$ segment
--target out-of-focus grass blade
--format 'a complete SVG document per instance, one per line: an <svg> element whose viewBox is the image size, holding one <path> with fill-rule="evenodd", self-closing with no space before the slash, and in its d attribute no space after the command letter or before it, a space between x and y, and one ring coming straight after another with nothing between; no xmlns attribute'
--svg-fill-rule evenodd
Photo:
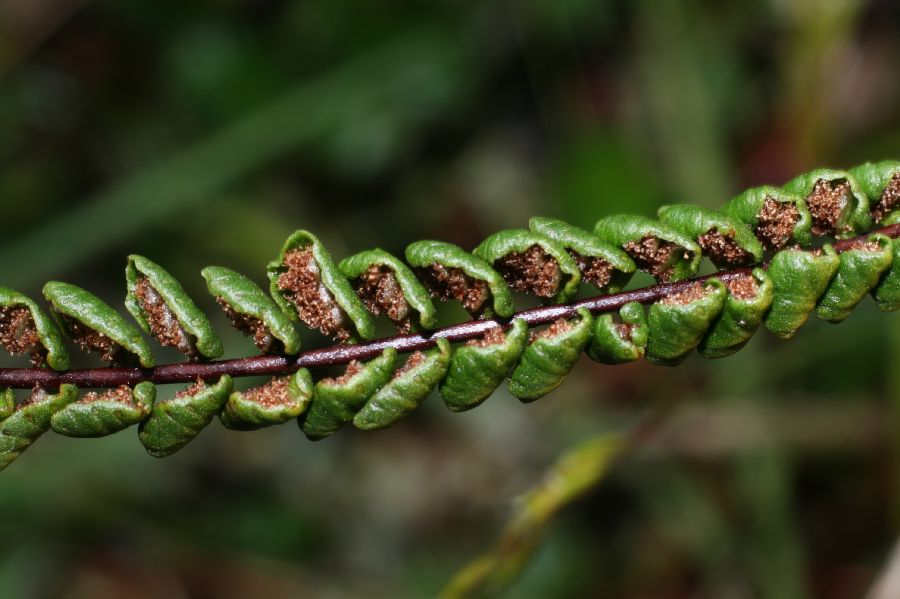
<svg viewBox="0 0 900 599"><path fill-rule="evenodd" d="M528 563L554 516L563 508L595 486L606 476L613 461L620 453L623 447L622 436L611 434L591 438L563 455L549 470L540 484L521 498L513 515L492 551L474 560L456 575L440 595L446 599L488 595L493 596L510 586Z"/></svg>
<svg viewBox="0 0 900 599"><path fill-rule="evenodd" d="M460 64L465 48L461 41L440 30L428 29L397 39L312 81L305 82L208 139L176 153L163 162L138 173L87 202L52 219L32 233L0 248L0 262L3 266L3 284L25 289L71 266L83 263L101 250L126 240L137 232L175 214L186 214L213 200L230 185L264 165L302 145L364 125L372 114L396 130L407 131L445 109L445 101L456 94L455 88L435 92L437 79L452 87L464 79L454 73L465 72ZM79 242L68 244L63 241L77 234Z"/></svg>

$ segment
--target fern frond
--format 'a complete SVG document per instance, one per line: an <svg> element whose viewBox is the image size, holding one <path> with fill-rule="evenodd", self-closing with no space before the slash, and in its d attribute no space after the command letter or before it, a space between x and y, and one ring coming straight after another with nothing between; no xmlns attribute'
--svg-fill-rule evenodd
<svg viewBox="0 0 900 599"><path fill-rule="evenodd" d="M744 346L760 326L787 340L812 316L839 323L870 293L884 312L900 308L900 164L884 160L845 171L821 169L799 176L781 188L769 186L750 189L728 202L721 212L690 205L663 206L656 220L631 214L602 217L591 233L555 219L532 217L528 229L503 230L487 238L471 252L441 241L418 241L406 248L405 262L380 249L365 251L336 264L316 236L302 229L290 236L268 268L271 297L249 279L222 266L203 269L209 291L237 329L250 336L263 355L215 362L224 350L207 317L170 273L141 255L128 257L126 307L144 333L185 353L189 362L156 366L146 338L103 300L71 284L51 282L44 289L52 317L32 300L13 290L0 288L0 345L14 354L28 354L36 368L0 369L0 470L47 429L73 437L102 436L139 424L139 439L153 456L162 457L181 449L218 415L228 429L247 430L296 420L308 439L321 439L352 423L361 430L385 428L411 412L436 388L452 412L479 406L507 378L512 395L530 402L560 386L583 352L600 363L619 364L645 358L653 364L675 366L696 350L705 358L724 358ZM432 299L459 301L476 319L438 329ZM114 364L107 368L69 370L64 338ZM296 320L344 342L339 345L300 353ZM374 318L383 314L404 334L374 341ZM275 375L268 384L245 391L232 390L234 377ZM533 294L545 305L515 313L512 290ZM656 277L658 285L621 292L637 269ZM193 383L169 400L155 402L156 384ZM347 364L344 374L315 382L308 368ZM570 302L583 282L601 290L596 297ZM716 274L696 277L704 256L717 268ZM33 389L30 396L16 405L11 388ZM79 398L78 388L108 388ZM412 353L401 365L398 354Z"/></svg>

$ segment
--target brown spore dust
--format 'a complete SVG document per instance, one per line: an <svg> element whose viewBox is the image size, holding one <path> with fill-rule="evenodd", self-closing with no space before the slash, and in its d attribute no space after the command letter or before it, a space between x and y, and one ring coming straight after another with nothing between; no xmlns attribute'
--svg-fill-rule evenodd
<svg viewBox="0 0 900 599"><path fill-rule="evenodd" d="M410 308L397 279L392 269L382 265L371 265L362 275L353 281L357 293L368 310L377 316L383 313L388 317L401 333L410 333L412 329L412 321L410 317Z"/></svg>
<svg viewBox="0 0 900 599"><path fill-rule="evenodd" d="M274 349L283 349L272 334L269 329L261 319L245 314L238 312L221 297L215 297L216 301L223 310L234 328L247 336L251 337L257 348L263 353L268 353Z"/></svg>
<svg viewBox="0 0 900 599"><path fill-rule="evenodd" d="M613 266L609 262L602 258L585 256L572 249L566 250L575 261L582 274L582 279L601 289L605 288L611 281L614 270Z"/></svg>
<svg viewBox="0 0 900 599"><path fill-rule="evenodd" d="M22 407L39 403L47 399L48 395L47 391L38 385L35 385L28 396L18 407Z"/></svg>
<svg viewBox="0 0 900 599"><path fill-rule="evenodd" d="M682 251L676 244L662 240L652 235L646 235L639 241L626 243L623 247L624 251L633 259L640 270L647 272L663 283L669 282L672 274L674 254L678 251Z"/></svg>
<svg viewBox="0 0 900 599"><path fill-rule="evenodd" d="M146 277L141 277L136 281L134 294L144 314L152 334L161 345L174 347L193 360L199 357L195 343L182 327L162 296L157 291Z"/></svg>
<svg viewBox="0 0 900 599"><path fill-rule="evenodd" d="M426 362L426 357L424 353L419 351L416 351L409 356L403 366L396 370L392 378L397 378L408 372L413 370Z"/></svg>
<svg viewBox="0 0 900 599"><path fill-rule="evenodd" d="M189 386L176 392L174 398L179 399L196 396L199 393L206 389L207 386L203 380L198 378L196 381Z"/></svg>
<svg viewBox="0 0 900 599"><path fill-rule="evenodd" d="M846 180L827 181L823 179L818 179L815 184L813 189L807 197L806 201L812 218L812 231L814 235L820 236L833 235L842 232L838 225L851 200L851 186ZM844 230L849 229L845 225Z"/></svg>
<svg viewBox="0 0 900 599"><path fill-rule="evenodd" d="M754 276L748 274L732 278L726 281L725 284L731 295L740 300L747 301L756 298L759 290L759 286L758 282Z"/></svg>
<svg viewBox="0 0 900 599"><path fill-rule="evenodd" d="M502 327L496 326L489 329L479 338L472 339L466 342L466 346L484 348L504 343L506 336Z"/></svg>
<svg viewBox="0 0 900 599"><path fill-rule="evenodd" d="M616 323L615 326L616 331L620 338L626 341L631 342L633 332L637 325L630 323Z"/></svg>
<svg viewBox="0 0 900 599"><path fill-rule="evenodd" d="M93 391L86 393L79 399L79 403L88 404L100 401L112 401L118 403L133 405L133 390L125 384L121 386L101 392Z"/></svg>
<svg viewBox="0 0 900 599"><path fill-rule="evenodd" d="M467 275L459 268L445 266L438 263L432 263L426 268L415 268L416 273L419 279L428 290L431 296L442 301L453 300L459 301L468 312L474 316L478 316L488 308L486 304L490 294L486 281L475 279Z"/></svg>
<svg viewBox="0 0 900 599"><path fill-rule="evenodd" d="M683 290L675 294L663 298L660 303L664 305L671 305L675 306L682 305L686 305L703 298L709 293L702 283L698 282L688 286Z"/></svg>
<svg viewBox="0 0 900 599"><path fill-rule="evenodd" d="M532 332L529 336L529 342L533 342L539 339L551 339L571 330L573 325L567 320L561 317L543 329L537 332Z"/></svg>
<svg viewBox="0 0 900 599"><path fill-rule="evenodd" d="M790 202L780 202L770 196L767 196L757 216L757 222L755 232L757 237L761 242L766 250L777 251L785 248L793 237L794 228L800 219L800 213L795 204Z"/></svg>
<svg viewBox="0 0 900 599"><path fill-rule="evenodd" d="M882 250L882 246L877 241L873 241L866 239L860 239L854 241L847 250L872 252L876 252L880 253Z"/></svg>
<svg viewBox="0 0 900 599"><path fill-rule="evenodd" d="M288 376L274 377L264 384L250 389L243 393L243 396L246 400L264 407L273 407L288 404L293 401L291 396L289 388L292 376Z"/></svg>
<svg viewBox="0 0 900 599"><path fill-rule="evenodd" d="M119 354L123 347L106 335L87 326L70 315L60 315L70 339L83 351L89 353L97 353L103 361L115 362L119 361Z"/></svg>
<svg viewBox="0 0 900 599"><path fill-rule="evenodd" d="M900 204L900 172L896 172L893 176L872 210L872 215L875 223L879 223L892 211Z"/></svg>
<svg viewBox="0 0 900 599"><path fill-rule="evenodd" d="M284 296L296 309L300 320L309 326L340 341L347 341L351 336L351 332L346 326L346 316L331 293L322 282L319 269L311 250L308 246L286 252L282 262L283 272L277 277L277 286Z"/></svg>
<svg viewBox="0 0 900 599"><path fill-rule="evenodd" d="M524 253L512 252L495 260L493 265L510 286L514 290L533 294L542 299L552 298L556 293L560 285L561 279L561 274L558 262L538 245L532 245Z"/></svg>
<svg viewBox="0 0 900 599"><path fill-rule="evenodd" d="M33 318L29 309L23 306L7 306L0 309L0 343L11 355L31 354L31 362L34 367L42 367L47 350L41 344Z"/></svg>
<svg viewBox="0 0 900 599"><path fill-rule="evenodd" d="M347 384L356 376L363 371L363 365L360 361L354 360L347 364L344 372L340 376L323 379L321 382L326 384L338 386Z"/></svg>
<svg viewBox="0 0 900 599"><path fill-rule="evenodd" d="M718 267L733 267L751 263L754 257L735 242L735 232L732 228L724 233L714 228L699 236L697 241L705 255Z"/></svg>

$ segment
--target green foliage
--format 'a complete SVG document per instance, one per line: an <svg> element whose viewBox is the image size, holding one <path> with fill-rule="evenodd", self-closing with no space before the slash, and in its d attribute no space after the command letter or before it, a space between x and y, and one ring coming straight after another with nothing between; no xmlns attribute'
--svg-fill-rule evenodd
<svg viewBox="0 0 900 599"><path fill-rule="evenodd" d="M0 422L6 419L14 412L16 405L14 393L8 389L0 393Z"/></svg>
<svg viewBox="0 0 900 599"><path fill-rule="evenodd" d="M73 437L99 437L113 434L131 426L139 424L149 416L154 404L156 393L156 386L148 382L140 382L133 389L124 386L101 393L93 392L87 393L78 401L69 403L54 413L50 419L51 428L58 434Z"/></svg>
<svg viewBox="0 0 900 599"><path fill-rule="evenodd" d="M591 338L593 318L588 310L580 308L576 319L556 323L540 334L526 346L519 363L512 372L509 384L510 393L524 402L529 402L540 398L560 386L579 359L584 348Z"/></svg>
<svg viewBox="0 0 900 599"><path fill-rule="evenodd" d="M751 285L747 293L734 293L729 289L721 314L711 326L698 347L699 354L707 358L720 358L729 356L738 351L749 341L764 319L771 306L774 296L773 284L766 270L756 267L746 278L752 280L745 283Z"/></svg>
<svg viewBox="0 0 900 599"><path fill-rule="evenodd" d="M900 243L892 242L892 266L882 278L878 285L872 290L872 294L878 305L881 310L887 312L895 311L900 308L900 268L894 266L900 264ZM900 213L895 213L894 217L900 217Z"/></svg>
<svg viewBox="0 0 900 599"><path fill-rule="evenodd" d="M771 203L780 206L787 206L796 212L796 218L790 234L769 245L773 249L782 249L789 245L797 244L804 247L808 246L812 240L812 219L809 210L803 197L774 186L762 186L746 190L725 204L722 208L722 212L748 224L758 235L758 228L761 223L761 218L766 212L766 205Z"/></svg>
<svg viewBox="0 0 900 599"><path fill-rule="evenodd" d="M392 5L347 0L302 2L138 3L28 3L41 10L0 10L0 204L4 209L0 283L27 294L50 313L40 288L47 279L65 280L90 290L122 314L123 285L116 265L130 252L150 257L173 274L211 319L230 359L254 355L257 348L229 325L198 273L208 263L230 267L269 291L263 267L295 227L315 232L336 261L376 245L402 260L406 243L440 238L470 250L495 230L526 226L530 214L562 219L590 233L598 217L623 212L652 216L660 205L686 201L715 209L749 185L786 182L807 166L847 167L878 157L900 158L900 111L894 74L900 72L898 3L888 2L639 3L582 0ZM547 399L523 408L502 384L480 409L461 415L448 412L435 392L406 420L379 434L350 430L313 447L292 422L252 434L234 433L215 422L169 460L151 460L131 429L103 439L75 440L50 434L0 477L5 540L0 569L0 597L119 596L131 592L180 596L252 593L273 597L433 597L452 572L482 550L522 503L515 500L565 448L597 432L619 433L656 404L675 405L645 450L631 448L599 487L562 509L530 546L536 551L490 593L517 598L718 596L865 597L900 517L898 441L900 323L866 299L839 328L813 318L787 343L762 330L731 360L689 359L672 371L640 361L618 368L582 361ZM457 303L434 300L438 328L467 319ZM73 369L106 366L66 341ZM161 369L181 358L148 339ZM329 344L298 325L304 352ZM129 545L109 568L109 532ZM193 381L158 387L161 402ZM392 335L387 318L376 318L376 337ZM0 367L27 365L27 356L0 358ZM252 360L291 363L277 351ZM234 378L241 392L265 381ZM598 293L585 275L579 298ZM538 304L515 293L516 311ZM338 372L313 366L313 380ZM629 288L651 284L641 272ZM810 235L803 248L822 246Z"/></svg>
<svg viewBox="0 0 900 599"><path fill-rule="evenodd" d="M619 314L620 322L616 322L612 314L603 314L594 319L592 334L587 352L588 356L592 359L599 362L612 365L623 364L639 360L644 357L649 337L649 332L645 309L639 302L629 302L620 309Z"/></svg>
<svg viewBox="0 0 900 599"><path fill-rule="evenodd" d="M397 356L396 350L389 348L379 356L365 363L351 363L341 377L326 379L316 382L313 404L300 422L301 428L309 440L320 440L336 432L345 425L353 421L355 416L378 390L391 380Z"/></svg>
<svg viewBox="0 0 900 599"><path fill-rule="evenodd" d="M34 442L40 436L50 428L53 416L78 398L78 389L70 385L63 385L56 394L50 394L41 389L33 390L27 400L15 406L11 413L9 408L10 394L4 393L3 410L7 415L0 421L0 470L4 469Z"/></svg>
<svg viewBox="0 0 900 599"><path fill-rule="evenodd" d="M606 285L599 285L597 280L585 272L582 280L596 286L603 291L614 294L625 288L636 270L635 262L621 249L600 239L595 235L560 220L542 217L532 217L529 221L529 229L551 239L570 252L577 261L598 260L609 266L613 270ZM579 263L579 268L584 269Z"/></svg>
<svg viewBox="0 0 900 599"><path fill-rule="evenodd" d="M710 279L703 283L699 283L680 293L653 304L648 311L648 326L649 340L645 357L653 364L674 366L682 362L700 343L705 335L722 311L727 293L725 285L717 279Z"/></svg>
<svg viewBox="0 0 900 599"><path fill-rule="evenodd" d="M865 232L871 227L872 219L870 212L868 196L864 193L857 180L849 172L830 169L818 169L798 176L783 186L784 190L808 198L814 191L816 185L824 182L828 186L838 185L842 183L850 184L850 191L835 222L827 224L827 229L817 234L831 234L839 238L847 238ZM817 219L811 205L807 202L813 217L813 234L817 233L816 228L826 226L824 222L817 223Z"/></svg>
<svg viewBox="0 0 900 599"><path fill-rule="evenodd" d="M868 162L853 168L849 172L857 182L862 192L869 198L873 212L877 209L880 197L889 185L900 177L900 161L892 160L888 160L875 163ZM888 213L877 212L873 215L876 223L881 222Z"/></svg>
<svg viewBox="0 0 900 599"><path fill-rule="evenodd" d="M287 315L279 308L278 304L253 282L239 273L225 267L209 266L200 271L206 281L209 293L227 310L235 314L251 319L253 324L260 324L264 329L258 332L250 331L261 351L268 352L280 349L287 354L296 354L300 348L300 337ZM277 340L280 346L272 341Z"/></svg>
<svg viewBox="0 0 900 599"><path fill-rule="evenodd" d="M713 210L699 206L685 204L662 206L657 213L661 222L671 226L691 238L699 245L703 236L715 232L734 243L740 249L747 254L746 259L737 261L723 260L716 256L710 256L715 265L719 268L740 265L744 263L759 263L763 258L763 248L761 242L757 239L748 225L735 218Z"/></svg>
<svg viewBox="0 0 900 599"><path fill-rule="evenodd" d="M793 337L802 325L806 322L837 271L841 260L830 245L826 245L820 250L787 249L777 253L772 260L768 272L773 282L774 296L773 303L766 317L765 324L768 330L779 337L786 339Z"/></svg>
<svg viewBox="0 0 900 599"><path fill-rule="evenodd" d="M396 284L399 288L408 307L415 311L417 315L413 323L418 328L427 330L437 327L436 311L427 291L409 267L393 255L381 249L374 249L360 252L341 261L339 267L344 276L353 282L372 269L381 272L387 271L394 279L389 284ZM393 316L388 308L379 308L385 310L390 318L400 327L405 320L411 317L407 314L403 313Z"/></svg>
<svg viewBox="0 0 900 599"><path fill-rule="evenodd" d="M489 296L475 305L464 305L473 316L489 316L493 314L503 317L508 317L515 311L510 291L501 275L492 268L490 264L455 245L440 241L424 240L412 243L406 248L405 255L407 263L415 269L439 269L442 274L452 270L457 270L470 279L470 287L480 282L487 288ZM431 291L440 299L449 299L453 296L436 290L432 287ZM436 274L431 277L437 278Z"/></svg>
<svg viewBox="0 0 900 599"><path fill-rule="evenodd" d="M841 253L838 269L825 292L818 300L816 311L817 315L824 320L835 323L841 322L849 316L857 305L877 286L883 275L891 266L893 261L893 241L884 235L873 235L866 241Z"/></svg>
<svg viewBox="0 0 900 599"><path fill-rule="evenodd" d="M320 284L319 293L323 293L336 304L341 313L339 319L342 323L348 318L353 328L349 333L351 339L371 339L374 335L374 323L362 302L355 294L350 284L335 264L330 254L316 237L307 231L300 230L293 233L285 242L277 258L268 264L267 269L270 281L270 293L283 311L296 321L306 319L307 325L311 322L306 314L301 314L290 293L279 286L279 277L289 269L285 264L285 257L292 251L310 250L315 267L309 266Z"/></svg>
<svg viewBox="0 0 900 599"><path fill-rule="evenodd" d="M69 363L69 356L64 344L62 335L50 316L39 307L34 301L20 293L11 289L0 287L0 310L7 312L20 308L26 309L36 331L39 348L25 347L18 349L13 353L23 353L34 351L40 362L44 362L53 369L59 371L67 370Z"/></svg>
<svg viewBox="0 0 900 599"><path fill-rule="evenodd" d="M150 347L137 328L128 322L117 312L95 295L79 287L66 283L51 281L44 285L43 293L52 310L51 312L60 328L71 338L79 336L76 332L72 331L66 321L66 317L73 320L90 331L110 339L123 349L137 358L142 367L151 368L156 364ZM112 359L117 362L122 361L117 354Z"/></svg>
<svg viewBox="0 0 900 599"><path fill-rule="evenodd" d="M439 391L448 409L455 412L469 410L479 405L490 396L493 392L512 372L525 349L528 335L528 327L522 319L514 319L510 330L506 332L497 329L489 330L482 339L472 341L459 348L454 352L446 378L440 384Z"/></svg>
<svg viewBox="0 0 900 599"><path fill-rule="evenodd" d="M173 454L194 439L213 419L222 409L232 389L232 381L230 376L224 374L214 385L207 385L201 381L196 385L176 394L172 399L156 402L147 418L140 423L138 435L140 441L152 456L163 457Z"/></svg>
<svg viewBox="0 0 900 599"><path fill-rule="evenodd" d="M292 355L299 350L299 335L292 322L298 320L352 342L374 337L374 316L384 311L399 328L430 329L438 324L430 296L460 300L474 315L512 317L483 328L480 336L456 347L438 333L431 349L412 355L399 370L397 350L387 342L378 356L364 363L351 362L343 375L316 381L305 368L247 391L232 391L231 376L221 376L213 386L199 381L170 400L155 403L156 386L148 382L88 394L74 402L67 386L53 402L36 391L37 400L15 407L10 392L0 394L0 418L13 424L26 417L23 406L47 404L32 432L47 429L73 437L103 436L139 424L139 439L153 456L166 456L182 448L218 415L227 429L251 430L296 419L308 439L322 439L350 423L367 430L386 428L415 410L436 388L450 411L465 411L481 404L508 378L510 393L525 402L536 400L561 385L584 350L592 360L618 365L645 357L653 364L676 366L696 349L707 359L729 356L743 347L762 323L778 337L791 338L814 312L823 320L840 323L870 292L884 311L900 307L900 264L894 260L899 243L879 232L840 243L841 253L828 243L830 236L845 237L872 227L871 205L885 225L900 220L890 197L897 174L896 163L887 162L855 168L864 184L845 171L819 170L796 178L783 190L765 186L740 194L721 212L688 204L661 207L658 221L638 216L609 216L598 221L593 234L555 219L531 218L530 229L505 230L487 238L471 253L449 243L422 240L406 247L406 263L380 249L356 253L337 265L318 238L303 229L291 234L269 266L270 296L243 275L221 266L202 269L209 291L239 330L252 335L260 351ZM212 359L224 349L206 316L166 269L134 254L128 258L126 306L142 328L163 344L176 346L192 359ZM49 282L43 289L57 322L81 348L115 356L120 346L148 369L155 361L141 333L95 295L67 283ZM622 306L618 314L593 315L583 306L531 336L525 319L514 316L511 288L530 293L551 304L572 300L585 280L606 291L623 287L638 267L675 286L661 287L658 295ZM0 289L0 305L7 320L2 339L12 349L36 351L53 368L64 368L68 361L57 325L34 302L12 290ZM720 269L753 263L759 266L684 282L698 272L704 254ZM8 447L14 457L37 435L21 434ZM871 201L862 190L880 195Z"/></svg>
<svg viewBox="0 0 900 599"><path fill-rule="evenodd" d="M626 440L614 434L604 434L581 442L569 450L555 462L538 485L519 498L512 515L495 547L488 553L475 559L456 575L441 592L440 599L454 599L468 597L497 596L515 580L539 546L542 535L556 513L575 499L588 492L608 474L616 460L627 447Z"/></svg>
<svg viewBox="0 0 900 599"><path fill-rule="evenodd" d="M313 394L313 383L311 374L305 369L300 369L292 375L274 379L265 386L249 391L235 391L228 397L220 416L220 420L225 427L235 430L252 430L283 423L298 417L307 410Z"/></svg>
<svg viewBox="0 0 900 599"><path fill-rule="evenodd" d="M643 265L637 264L643 270L647 270L662 282L674 282L686 279L696 274L702 259L701 249L687 234L671 226L642 216L624 215L607 216L598 221L594 229L595 234L603 240L622 248L626 248L632 245L649 245L654 252L663 243L673 244L673 250L664 263L656 270L649 270Z"/></svg>
<svg viewBox="0 0 900 599"><path fill-rule="evenodd" d="M356 428L367 430L375 430L388 427L415 410L428 396L441 380L446 376L452 353L451 345L446 339L438 338L435 348L424 353L419 363L394 373L391 379L371 396L353 418L353 423Z"/></svg>
<svg viewBox="0 0 900 599"><path fill-rule="evenodd" d="M493 234L479 244L471 253L497 268L498 262L513 256L524 257L533 247L544 256L554 260L559 271L553 290L540 295L555 303L565 303L577 293L581 277L581 271L572 257L567 253L566 248L551 239L540 234L522 229L510 229ZM523 265L513 268L508 268L504 274L508 283L534 293L531 282L526 279L527 269Z"/></svg>
<svg viewBox="0 0 900 599"><path fill-rule="evenodd" d="M181 352L193 357L198 353L205 358L212 359L220 356L224 351L221 343L204 312L200 310L178 281L159 265L141 256L133 255L128 258L126 270L127 292L125 303L126 307L145 332L152 334L165 344L176 345ZM147 302L154 305L155 309L165 311L165 320L174 319L174 323L159 323L165 326L176 326L181 329L186 338L184 346L172 340L169 332L161 333L151 325L153 318L147 311L139 296L138 286L141 281L146 281L148 288Z"/></svg>

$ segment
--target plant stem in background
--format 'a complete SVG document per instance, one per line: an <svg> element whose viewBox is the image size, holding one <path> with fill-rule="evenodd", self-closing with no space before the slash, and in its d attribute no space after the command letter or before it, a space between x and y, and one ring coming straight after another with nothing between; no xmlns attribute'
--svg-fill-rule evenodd
<svg viewBox="0 0 900 599"><path fill-rule="evenodd" d="M520 498L511 517L491 551L475 559L455 575L441 593L443 599L497 595L512 585L529 562L555 516L567 506L601 483L616 463L654 434L674 406L674 401L658 407L627 432L603 434L589 438L563 454L547 472L539 484Z"/></svg>

